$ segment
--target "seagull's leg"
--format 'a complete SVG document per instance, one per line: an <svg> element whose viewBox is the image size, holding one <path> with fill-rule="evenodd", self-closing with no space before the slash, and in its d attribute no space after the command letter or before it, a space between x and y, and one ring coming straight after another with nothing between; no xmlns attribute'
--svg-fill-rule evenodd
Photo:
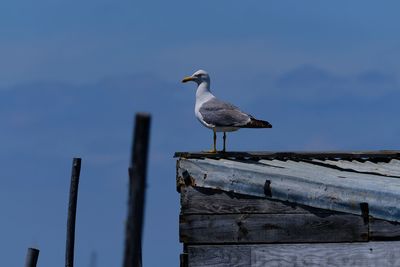
<svg viewBox="0 0 400 267"><path fill-rule="evenodd" d="M223 150L221 151L225 152L226 150L226 132L224 132L223 135Z"/></svg>
<svg viewBox="0 0 400 267"><path fill-rule="evenodd" d="M217 137L215 128L213 128L213 150L210 152L215 153L217 152L216 147L216 141Z"/></svg>

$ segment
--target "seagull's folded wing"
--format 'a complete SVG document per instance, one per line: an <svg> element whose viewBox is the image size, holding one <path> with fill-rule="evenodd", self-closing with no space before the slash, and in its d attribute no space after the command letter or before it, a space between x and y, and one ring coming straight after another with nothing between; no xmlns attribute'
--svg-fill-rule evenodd
<svg viewBox="0 0 400 267"><path fill-rule="evenodd" d="M207 101L201 105L199 111L202 116L204 121L208 124L213 125L217 127L238 127L245 126L249 122L252 117L249 115L239 110L238 108L231 104L223 102L215 98L210 99L212 100Z"/></svg>

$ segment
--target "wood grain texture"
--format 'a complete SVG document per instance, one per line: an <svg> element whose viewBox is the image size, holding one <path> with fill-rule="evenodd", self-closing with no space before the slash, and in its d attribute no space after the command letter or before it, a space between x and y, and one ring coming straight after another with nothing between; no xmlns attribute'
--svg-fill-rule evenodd
<svg viewBox="0 0 400 267"><path fill-rule="evenodd" d="M373 240L400 240L400 223L386 221L384 220L377 219L370 217L369 223L370 239Z"/></svg>
<svg viewBox="0 0 400 267"><path fill-rule="evenodd" d="M180 241L187 244L226 243L285 243L308 242L345 242L368 241L368 225L363 224L363 220L360 216L352 215L329 215L301 214L228 214L224 215L180 215Z"/></svg>
<svg viewBox="0 0 400 267"><path fill-rule="evenodd" d="M247 267L251 266L251 246L193 246L188 246L188 267L205 267L209 266L218 267Z"/></svg>
<svg viewBox="0 0 400 267"><path fill-rule="evenodd" d="M186 187L181 187L181 214L217 214L252 213L283 214L296 214L319 213L336 213L331 211L298 205L292 203L264 198L248 196L211 189L201 188L196 188L190 186Z"/></svg>
<svg viewBox="0 0 400 267"><path fill-rule="evenodd" d="M181 193L181 215L191 215L198 214L208 215L239 214L308 214L325 217L329 215L344 215L344 213L337 213L326 210L296 205L286 202L235 194L211 189L187 187L183 187ZM376 241L393 240L400 240L400 223L386 221L370 217L369 222L369 238Z"/></svg>
<svg viewBox="0 0 400 267"><path fill-rule="evenodd" d="M211 266L226 267L231 266L235 267L240 266L260 267L265 266L333 266L341 267L350 266L400 266L400 242L369 242L367 243L336 243L314 244L279 244L247 245L234 245L226 246L220 245L192 246L188 246L188 253L189 267L204 267Z"/></svg>
<svg viewBox="0 0 400 267"><path fill-rule="evenodd" d="M392 159L393 162L372 162L368 161L362 162L355 160L350 161L348 160L312 160L312 162L320 164L324 166L330 166L335 168L339 168L343 170L347 170L346 169L361 173L365 173L376 174L386 176L390 176L400 178L400 172L399 168L395 166L395 159Z"/></svg>
<svg viewBox="0 0 400 267"><path fill-rule="evenodd" d="M378 218L391 221L400 221L400 207L396 204L400 203L400 179L391 177L346 171L320 166L306 162L298 162L291 160L284 161L274 160L266 162L262 160L257 162L245 160L231 160L225 159L221 160L209 159L179 159L177 167L177 177L191 181L190 185L203 188L207 188L256 197L267 197L278 200L291 202L322 209L361 215L360 203L369 203L369 215ZM268 191L265 187L268 182Z"/></svg>

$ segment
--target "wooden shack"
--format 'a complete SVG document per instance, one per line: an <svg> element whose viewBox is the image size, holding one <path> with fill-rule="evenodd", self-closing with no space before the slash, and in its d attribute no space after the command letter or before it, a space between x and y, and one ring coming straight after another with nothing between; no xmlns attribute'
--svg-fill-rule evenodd
<svg viewBox="0 0 400 267"><path fill-rule="evenodd" d="M204 266L394 266L400 266L400 151L379 151L375 152L275 153L176 153L177 161L177 187L181 197L181 208L179 228L183 251L181 255L181 266L197 267Z"/></svg>

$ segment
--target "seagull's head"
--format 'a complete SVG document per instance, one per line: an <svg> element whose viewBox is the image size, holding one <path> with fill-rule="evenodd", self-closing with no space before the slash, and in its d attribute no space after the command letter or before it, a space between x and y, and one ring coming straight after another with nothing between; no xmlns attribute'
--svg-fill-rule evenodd
<svg viewBox="0 0 400 267"><path fill-rule="evenodd" d="M186 77L182 80L182 83L187 83L185 82L193 81L197 83L199 85L204 82L206 82L209 86L210 82L210 78L207 72L203 70L198 70L190 76Z"/></svg>

